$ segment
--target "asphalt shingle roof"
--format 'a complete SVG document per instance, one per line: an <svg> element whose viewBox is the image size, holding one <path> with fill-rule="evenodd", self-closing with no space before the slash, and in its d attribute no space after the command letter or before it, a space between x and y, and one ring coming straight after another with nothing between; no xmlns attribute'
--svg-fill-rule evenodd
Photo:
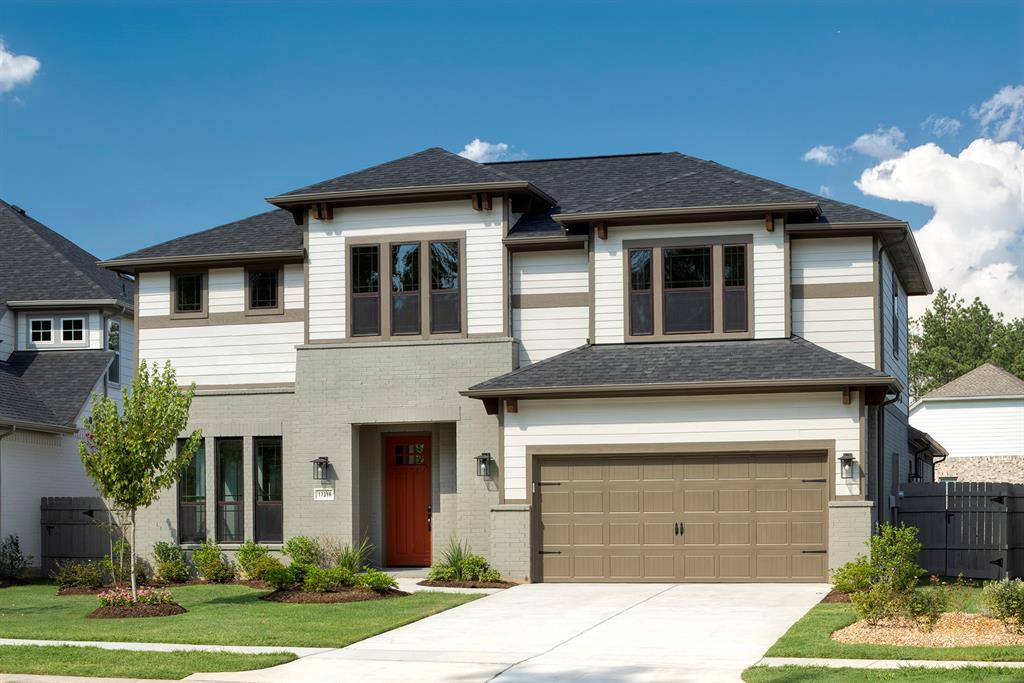
<svg viewBox="0 0 1024 683"><path fill-rule="evenodd" d="M785 339L734 341L631 344L604 344L583 346L470 387L469 392L483 395L490 391L526 390L561 388L586 388L638 385L653 386L734 382L875 379L887 379L886 374L818 346L799 337Z"/></svg>
<svg viewBox="0 0 1024 683"><path fill-rule="evenodd" d="M97 258L12 205L0 199L0 244L4 245L0 258L0 307L8 301L31 300L67 300L114 299L130 304L132 297L132 283L113 272L96 265Z"/></svg>
<svg viewBox="0 0 1024 683"><path fill-rule="evenodd" d="M1017 396L1024 395L1024 380L1001 368L990 363L986 363L950 382L937 388L923 396L921 400L933 398L980 397Z"/></svg>
<svg viewBox="0 0 1024 683"><path fill-rule="evenodd" d="M79 351L51 351L47 352L21 351L13 352L7 362L0 362L0 424L5 420L36 423L65 427L74 426L77 416L87 402L93 389L114 356L113 352L97 350Z"/></svg>

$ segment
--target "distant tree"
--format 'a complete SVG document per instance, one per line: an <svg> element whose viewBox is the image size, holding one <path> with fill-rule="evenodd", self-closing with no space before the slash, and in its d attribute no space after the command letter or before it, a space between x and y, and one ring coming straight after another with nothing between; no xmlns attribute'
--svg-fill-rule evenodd
<svg viewBox="0 0 1024 683"><path fill-rule="evenodd" d="M919 397L987 362L993 363L1024 379L1024 319L1014 319L1005 323L1002 314L995 314L977 297L969 306L956 294L940 288L924 315L911 320L909 371L912 396Z"/></svg>
<svg viewBox="0 0 1024 683"><path fill-rule="evenodd" d="M174 449L177 438L186 427L195 384L184 390L178 387L174 370L168 362L160 372L154 364L152 374L144 360L131 383L131 390L123 393L123 411L119 411L117 402L104 395L93 394L91 417L86 420L86 440L79 442L80 456L86 472L92 479L101 495L130 519L131 537L131 586L133 602L137 600L136 559L136 512L152 504L162 491L176 482L200 445L201 431L197 430L188 437L180 450Z"/></svg>

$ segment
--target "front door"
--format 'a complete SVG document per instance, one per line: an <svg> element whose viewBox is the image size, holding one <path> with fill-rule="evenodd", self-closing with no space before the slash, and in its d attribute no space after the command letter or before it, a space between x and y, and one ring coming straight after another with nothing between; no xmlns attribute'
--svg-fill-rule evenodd
<svg viewBox="0 0 1024 683"><path fill-rule="evenodd" d="M385 437L386 484L386 528L387 562L389 566L429 566L431 562L431 441L429 435L405 435Z"/></svg>

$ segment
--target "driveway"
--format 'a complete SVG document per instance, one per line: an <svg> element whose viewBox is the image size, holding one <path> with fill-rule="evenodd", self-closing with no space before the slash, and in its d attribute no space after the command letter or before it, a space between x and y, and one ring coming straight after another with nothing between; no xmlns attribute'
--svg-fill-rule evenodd
<svg viewBox="0 0 1024 683"><path fill-rule="evenodd" d="M186 680L245 681L255 683L428 682L501 683L539 683L543 681L634 682L660 681L687 682L740 681L740 672L758 660L766 649L829 590L825 584L530 584L509 589L344 648L310 656L267 670L222 674L198 674Z"/></svg>

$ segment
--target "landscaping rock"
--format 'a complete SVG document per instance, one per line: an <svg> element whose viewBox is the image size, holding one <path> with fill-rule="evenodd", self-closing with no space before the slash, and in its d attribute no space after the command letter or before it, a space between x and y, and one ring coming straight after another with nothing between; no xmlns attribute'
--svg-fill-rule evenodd
<svg viewBox="0 0 1024 683"><path fill-rule="evenodd" d="M832 634L832 640L848 644L868 644L931 647L1010 646L1024 646L1024 634L1018 634L1008 631L1000 621L983 614L943 613L932 631L925 631L909 624L885 624L871 625L864 621L859 621Z"/></svg>

